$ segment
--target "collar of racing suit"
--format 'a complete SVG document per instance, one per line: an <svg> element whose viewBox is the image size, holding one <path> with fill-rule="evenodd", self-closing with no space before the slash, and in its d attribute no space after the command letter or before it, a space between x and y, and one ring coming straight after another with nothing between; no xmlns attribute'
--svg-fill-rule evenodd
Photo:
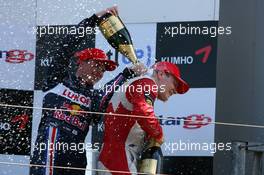
<svg viewBox="0 0 264 175"><path fill-rule="evenodd" d="M66 78L64 79L63 84L65 84L65 85L75 89L78 89L79 92L85 94L87 94L87 91L91 91L89 92L93 91L93 85L89 85L87 84L85 85L80 82L83 80L80 80L82 79L73 74L71 74Z"/></svg>

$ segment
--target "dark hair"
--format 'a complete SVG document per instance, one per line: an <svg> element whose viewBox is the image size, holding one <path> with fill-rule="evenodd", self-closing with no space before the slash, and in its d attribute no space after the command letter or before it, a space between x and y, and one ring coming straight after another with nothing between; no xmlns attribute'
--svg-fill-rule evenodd
<svg viewBox="0 0 264 175"><path fill-rule="evenodd" d="M75 56L72 56L69 61L68 68L68 72L71 72L76 73L79 63L78 65L78 58L74 57Z"/></svg>

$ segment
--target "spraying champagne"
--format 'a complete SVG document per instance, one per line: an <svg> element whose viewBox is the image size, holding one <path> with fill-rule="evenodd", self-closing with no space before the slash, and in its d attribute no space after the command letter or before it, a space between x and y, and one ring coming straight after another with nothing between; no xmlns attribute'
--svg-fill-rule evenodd
<svg viewBox="0 0 264 175"><path fill-rule="evenodd" d="M131 37L128 30L127 29L119 17L111 14L112 13L107 13L100 17L99 24L99 28L104 36L112 47L116 49L122 54L126 56L133 64L137 64L138 60L135 53Z"/></svg>

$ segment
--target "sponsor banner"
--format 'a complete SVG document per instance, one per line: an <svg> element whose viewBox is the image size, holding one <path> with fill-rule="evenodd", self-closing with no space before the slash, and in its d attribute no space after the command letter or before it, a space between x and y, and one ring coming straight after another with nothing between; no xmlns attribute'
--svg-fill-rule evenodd
<svg viewBox="0 0 264 175"><path fill-rule="evenodd" d="M32 109L19 108L11 107L1 107L0 114L1 118L0 119L0 143L1 141L0 148L0 154L7 154L26 155L30 155L31 136L32 122ZM0 89L0 103L3 104L16 105L29 106L33 107L33 91L24 91L16 90Z"/></svg>
<svg viewBox="0 0 264 175"><path fill-rule="evenodd" d="M199 148L198 144L203 145L203 143L207 144L214 143L214 124L210 123L215 121L215 100L216 88L192 88L186 94L182 95L177 95L173 96L165 103L158 100L155 103L155 111L156 115L165 119L161 119L160 122L163 128L165 141L162 147L163 151L163 155L168 156L212 156L212 150L208 148L208 149ZM198 147L192 148L191 147L192 142L193 144L197 143Z"/></svg>
<svg viewBox="0 0 264 175"><path fill-rule="evenodd" d="M182 77L190 84L191 89L186 94L173 96L165 103L157 101L155 105L155 111L157 115L164 118L168 117L172 120L161 120L161 125L163 126L165 142L162 147L163 153L166 156L213 156L214 152L216 151L214 145L214 124L209 123L215 121L215 100L216 75L217 37L219 34L217 21L199 21L197 22L182 22L160 23L157 24L157 38L156 55L157 61L168 61L178 65L182 73ZM224 32L229 32L227 28Z"/></svg>
<svg viewBox="0 0 264 175"><path fill-rule="evenodd" d="M75 50L82 50L86 48L93 48L95 44L94 43L94 32L88 27L89 31L83 30L79 30L83 28L77 28L75 24L70 26L69 25L65 26L38 26L37 29L36 57L36 62L35 85L35 90L41 90L46 88L51 85L59 82L66 76L70 61L70 59L74 58L68 55L73 55L73 53L65 53L70 52L69 49L62 49L66 46L68 46L70 41L74 39L74 36L79 38L81 40L74 46L78 49Z"/></svg>
<svg viewBox="0 0 264 175"><path fill-rule="evenodd" d="M14 89L33 90L34 86L35 59L35 45L36 41L33 28L28 26L19 25L11 27L1 24L0 23L1 32L0 37L2 42L0 42L0 78L1 76L0 87L3 88Z"/></svg>
<svg viewBox="0 0 264 175"><path fill-rule="evenodd" d="M199 22L182 22L160 23L157 24L157 40L156 53L157 61L168 61L178 65L183 73L183 78L189 83L192 88L215 87L216 85L216 67L217 45L217 35L219 34L218 21L201 21ZM230 28L220 28L221 32L229 33Z"/></svg>

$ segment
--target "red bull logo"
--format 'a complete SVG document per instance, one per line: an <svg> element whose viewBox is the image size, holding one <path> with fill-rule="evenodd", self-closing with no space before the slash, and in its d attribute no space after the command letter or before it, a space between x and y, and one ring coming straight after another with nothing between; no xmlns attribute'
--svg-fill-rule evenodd
<svg viewBox="0 0 264 175"><path fill-rule="evenodd" d="M81 130L84 131L87 127L88 125L86 121L84 121L82 122L79 117L84 117L84 113L81 112L82 110L80 106L75 104L70 104L64 103L62 108L68 110L69 110L70 115L67 115L68 112L64 112L61 110L59 110L55 111L53 117L59 120L64 121L69 124L75 126Z"/></svg>
<svg viewBox="0 0 264 175"><path fill-rule="evenodd" d="M82 110L80 106L75 104L71 105L71 104L64 103L63 105L63 109L64 107L67 111L68 109L71 115L81 115L84 113L81 112Z"/></svg>
<svg viewBox="0 0 264 175"><path fill-rule="evenodd" d="M68 112L70 112L70 115L67 115L66 112L61 111L63 110L58 110L54 112L53 117L59 120L64 121L69 124L78 128L83 131L87 128L88 125L86 121L81 121L79 117L83 117L83 113L79 112L81 109L79 105L72 105L64 103L63 106L63 108L67 110L72 110ZM81 115L81 116L79 115L80 113Z"/></svg>

